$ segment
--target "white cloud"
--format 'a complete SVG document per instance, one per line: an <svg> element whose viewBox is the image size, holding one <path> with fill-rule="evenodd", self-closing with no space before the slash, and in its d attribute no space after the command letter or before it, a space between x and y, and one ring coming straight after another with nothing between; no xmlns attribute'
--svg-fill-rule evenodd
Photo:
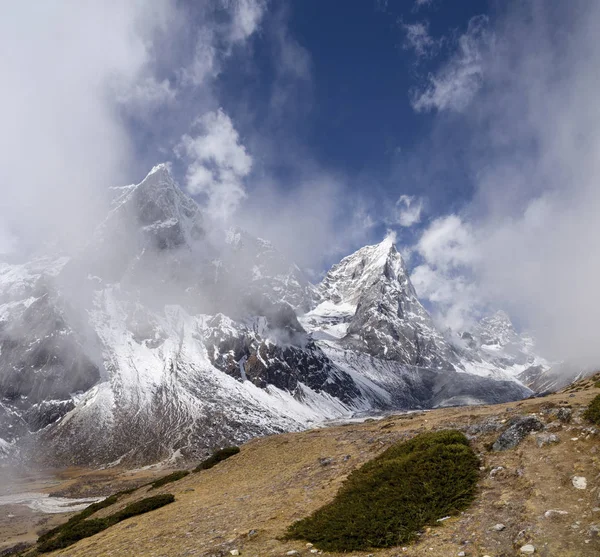
<svg viewBox="0 0 600 557"><path fill-rule="evenodd" d="M588 366L600 366L600 349L596 338L600 308L600 251L596 248L600 225L597 214L600 204L600 108L597 93L600 88L600 44L597 40L597 22L600 18L600 5L584 2L566 3L554 2L542 11L533 4L513 4L495 26L496 40L482 73L486 83L460 123L468 133L463 145L477 192L460 219L454 214L433 224L417 244L426 267L415 269L415 282L429 299L448 299L464 286L480 308L486 306L505 309L524 326L533 330L543 354ZM438 132L451 135L444 126L454 124L440 118Z"/></svg>
<svg viewBox="0 0 600 557"><path fill-rule="evenodd" d="M468 330L476 319L480 310L480 294L475 283L456 273L449 270L445 270L430 264L423 264L414 268L411 274L411 280L420 298L429 301L434 309L433 317L442 329L450 328L454 331Z"/></svg>
<svg viewBox="0 0 600 557"><path fill-rule="evenodd" d="M434 0L415 0L415 3L413 8L415 11L423 7L424 7L428 6L432 4Z"/></svg>
<svg viewBox="0 0 600 557"><path fill-rule="evenodd" d="M459 38L457 51L450 58L437 72L428 76L427 83L424 88L413 91L411 101L412 106L416 112L425 112L435 109L440 111L447 110L461 112L468 106L481 87L484 77L484 53L490 46L493 40L493 36L489 30L489 20L487 16L475 16L469 22L467 31Z"/></svg>
<svg viewBox="0 0 600 557"><path fill-rule="evenodd" d="M417 244L417 249L427 263L445 271L454 268L471 265L475 259L475 245L471 230L457 214L435 219L422 234Z"/></svg>
<svg viewBox="0 0 600 557"><path fill-rule="evenodd" d="M341 255L345 255L369 242L377 222L372 213L370 202L358 193L352 196L347 196L347 186L342 178L331 174L307 163L299 175L295 173L285 189L271 177L262 175L244 202L244 210L237 213L236 223L257 236L270 240L275 247L303 268L323 269L338 261Z"/></svg>
<svg viewBox="0 0 600 557"><path fill-rule="evenodd" d="M172 87L170 82L166 79L159 82L154 76L149 76L134 83L127 84L120 92L117 92L117 100L121 103L127 105L129 109L136 110L145 113L165 104L173 102L176 97L177 91Z"/></svg>
<svg viewBox="0 0 600 557"><path fill-rule="evenodd" d="M201 132L196 136L184 135L176 150L177 154L188 161L188 168L186 176L186 187L191 195L201 195L205 197L207 214L215 218L226 220L230 218L246 195L243 183L244 178L250 173L252 166L252 159L240 141L239 135L228 115L220 109L215 112L210 112L201 117L197 122Z"/></svg>
<svg viewBox="0 0 600 557"><path fill-rule="evenodd" d="M214 30L207 27L200 29L197 35L194 48L194 54L190 63L183 67L178 72L178 76L182 86L192 85L196 87L202 85L219 74L220 70L220 62L218 53L215 44L217 41Z"/></svg>
<svg viewBox="0 0 600 557"><path fill-rule="evenodd" d="M266 0L234 0L233 3L229 2L229 5L233 7L233 17L230 32L230 37L232 42L243 42L254 33L258 30L262 18L266 8Z"/></svg>
<svg viewBox="0 0 600 557"><path fill-rule="evenodd" d="M0 222L0 256L2 255L11 254L15 250L17 246L16 239L11 232L3 227Z"/></svg>
<svg viewBox="0 0 600 557"><path fill-rule="evenodd" d="M429 24L425 21L408 24L401 21L401 27L405 34L405 39L403 45L404 50L413 49L418 58L430 57L436 52L439 47L439 41L435 40L429 33Z"/></svg>
<svg viewBox="0 0 600 557"><path fill-rule="evenodd" d="M461 330L474 321L482 302L478 288L469 273L478 259L478 247L470 227L457 215L450 215L435 220L424 230L414 249L423 258L423 263L415 268L411 274L411 279L420 297L432 303L435 308L434 318L445 328L449 327L455 330Z"/></svg>
<svg viewBox="0 0 600 557"><path fill-rule="evenodd" d="M103 210L102 195L108 186L123 183L128 177L133 157L129 134L116 108L116 99L127 91L135 90L136 84L152 75L148 68L152 58L149 46L156 32L170 20L174 3L162 2L151 8L139 1L124 2L109 0L101 3L73 2L32 5L16 1L0 2L0 49L5 55L0 58L0 73L5 85L0 91L0 116L3 131L0 135L0 219L7 223L22 242L38 247L41 241L71 244L83 238L81 231L89 227Z"/></svg>
<svg viewBox="0 0 600 557"><path fill-rule="evenodd" d="M393 218L389 224L396 224L405 227L410 227L420 222L423 209L423 200L414 196L405 195L401 195L395 205L395 210Z"/></svg>

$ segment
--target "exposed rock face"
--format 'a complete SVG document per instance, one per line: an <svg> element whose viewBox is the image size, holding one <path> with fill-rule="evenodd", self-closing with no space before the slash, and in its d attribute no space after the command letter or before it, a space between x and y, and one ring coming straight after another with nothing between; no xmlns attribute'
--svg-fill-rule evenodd
<svg viewBox="0 0 600 557"><path fill-rule="evenodd" d="M455 354L435 327L430 317L419 301L401 257L390 237L375 246L368 246L345 258L328 272L319 288L323 301L339 306L355 308L348 324L343 342L346 346L382 359L392 360L402 364L437 369L453 369L452 362L457 361Z"/></svg>
<svg viewBox="0 0 600 557"><path fill-rule="evenodd" d="M494 333L476 332L472 351L453 346L437 328L417 297L400 255L390 238L352 254L333 267L319 286L312 285L297 266L287 260L268 243L237 229L222 230L206 224L198 206L177 187L165 165L159 165L139 184L115 189L112 208L84 249L70 257L47 257L22 264L0 263L0 448L2 453L35 447L34 455L56 464L103 464L115 461L145 463L174 456L196 458L218 445L242 442L256 435L300 429L324 420L363 412L515 400L531 393L482 349L484 342L516 343L506 322L492 322ZM471 373L468 366L477 359L487 365L485 373Z"/></svg>

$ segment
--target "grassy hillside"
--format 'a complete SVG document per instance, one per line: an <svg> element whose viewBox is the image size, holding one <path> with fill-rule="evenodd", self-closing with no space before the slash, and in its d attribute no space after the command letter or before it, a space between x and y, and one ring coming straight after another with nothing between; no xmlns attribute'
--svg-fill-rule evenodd
<svg viewBox="0 0 600 557"><path fill-rule="evenodd" d="M465 434L480 461L479 480L472 506L460 513L421 529L406 549L395 547L363 552L353 551L353 555L449 557L464 551L467 556L518 556L520 547L531 542L538 555L584 557L600 554L600 429L582 417L590 401L600 393L596 380L583 381L562 392L547 397L494 406L451 408L405 415L255 440L241 447L241 452L214 466L152 490L149 494L172 493L176 501L164 507L123 521L68 548L46 555L81 556L173 556L186 555L227 557L232 550L243 556L283 556L292 551L308 556L321 551L303 541L284 538L289 527L331 503L349 475L396 444L425 432L453 428ZM515 449L491 451L494 441L519 417L533 415L542 423L543 429L529 433ZM147 496L145 488L123 499L123 506L138 497ZM573 477L587 478L585 490L574 487Z"/></svg>

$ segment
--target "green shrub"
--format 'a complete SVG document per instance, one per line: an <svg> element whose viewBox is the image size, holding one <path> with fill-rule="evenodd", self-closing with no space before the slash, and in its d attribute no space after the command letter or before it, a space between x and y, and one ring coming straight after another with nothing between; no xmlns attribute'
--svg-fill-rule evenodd
<svg viewBox="0 0 600 557"><path fill-rule="evenodd" d="M597 395L590 403L583 415L585 419L595 424L600 424L600 395Z"/></svg>
<svg viewBox="0 0 600 557"><path fill-rule="evenodd" d="M226 459L239 453L240 451L239 447L235 446L227 447L216 451L208 458L199 464L194 470L194 472L198 472L202 470L206 470L211 468L220 462Z"/></svg>
<svg viewBox="0 0 600 557"><path fill-rule="evenodd" d="M154 510L173 502L175 499L172 494L161 494L136 501L128 505L124 508L111 516L111 518L114 518L119 522L128 518Z"/></svg>
<svg viewBox="0 0 600 557"><path fill-rule="evenodd" d="M42 543L38 545L38 551L44 553L67 547L82 539L89 537L106 529L116 523L108 518L96 519L85 520L71 525L62 529L59 535Z"/></svg>
<svg viewBox="0 0 600 557"><path fill-rule="evenodd" d="M64 529L72 526L86 519L98 511L112 505L117 502L121 495L121 492L108 497L101 501L92 504L85 508L84 510L73 516L65 523L50 530L41 535L38 539L38 543L43 542L53 537Z"/></svg>
<svg viewBox="0 0 600 557"><path fill-rule="evenodd" d="M436 445L460 445L469 446L468 440L462 433L456 430L442 430L442 431L422 433L407 441L398 443L389 448L376 458L368 462L363 466L362 471L367 471L378 466L383 462L409 455L415 452L421 452L430 448Z"/></svg>
<svg viewBox="0 0 600 557"><path fill-rule="evenodd" d="M474 498L478 475L479 462L463 434L455 430L422 434L407 442L395 445L350 475L332 502L289 527L286 537L294 539L307 539L320 549L330 551L351 551L394 546L411 541L426 524L434 524L436 520L465 508Z"/></svg>
<svg viewBox="0 0 600 557"><path fill-rule="evenodd" d="M150 489L155 489L167 484L173 482L177 481L190 474L190 472L186 470L181 470L172 473L157 480L152 483Z"/></svg>
<svg viewBox="0 0 600 557"><path fill-rule="evenodd" d="M89 507L63 525L48 532L38 539L37 550L42 553L48 552L67 547L84 538L92 536L128 518L148 512L161 507L176 500L172 494L162 494L134 502L128 505L121 510L105 518L85 520L79 517L91 507ZM96 507L95 512L101 508ZM96 505L108 500L104 500Z"/></svg>

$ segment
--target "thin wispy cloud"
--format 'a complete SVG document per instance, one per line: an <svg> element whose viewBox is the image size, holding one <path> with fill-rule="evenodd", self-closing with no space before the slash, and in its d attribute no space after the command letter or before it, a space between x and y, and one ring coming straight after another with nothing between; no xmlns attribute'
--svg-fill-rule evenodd
<svg viewBox="0 0 600 557"><path fill-rule="evenodd" d="M412 50L418 58L428 58L434 55L440 47L440 41L433 38L429 32L429 23L425 21L410 23L406 23L400 20L400 25L405 37L403 44L404 50Z"/></svg>
<svg viewBox="0 0 600 557"><path fill-rule="evenodd" d="M469 22L467 30L458 40L458 48L448 61L441 66L438 71L429 75L424 85L414 90L411 96L411 103L414 110L418 112L425 112L433 110L442 111L446 110L460 112L466 109L483 84L485 67L483 62L486 50L490 48L493 41L493 35L489 30L489 18L485 16L475 16Z"/></svg>
<svg viewBox="0 0 600 557"><path fill-rule="evenodd" d="M424 8L430 6L434 3L435 0L415 0L413 7L413 11L417 11L422 8Z"/></svg>
<svg viewBox="0 0 600 557"><path fill-rule="evenodd" d="M388 220L388 224L404 227L411 227L419 223L421 219L424 204L422 199L415 196L401 195L396 202L392 217Z"/></svg>

